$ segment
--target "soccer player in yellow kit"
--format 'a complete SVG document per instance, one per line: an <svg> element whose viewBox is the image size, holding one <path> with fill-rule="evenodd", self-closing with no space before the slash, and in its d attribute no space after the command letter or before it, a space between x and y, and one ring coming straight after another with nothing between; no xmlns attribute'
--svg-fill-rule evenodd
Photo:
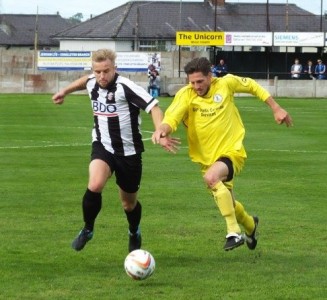
<svg viewBox="0 0 327 300"><path fill-rule="evenodd" d="M153 143L159 143L161 138L168 136L176 130L179 123L183 122L186 128L189 147L189 155L192 161L200 164L204 180L211 192L222 215L226 221L227 229L226 242L223 248L227 251L246 243L249 249L254 250L257 244L256 234L259 220L258 216L251 216L245 210L242 204L233 198L233 179L242 169L246 156L243 142L245 131L240 115L234 101L234 93L249 93L259 98L271 108L276 122L280 124L284 123L288 126L292 126L292 120L290 116L270 95L267 91L252 79L230 75L220 78L213 78L211 71L211 64L208 59L203 57L194 59L185 66L184 70L190 83L177 92L173 101L166 111L162 123L153 134L152 139ZM173 144L169 150L175 152L176 148ZM241 235L241 224L245 231L245 235Z"/></svg>

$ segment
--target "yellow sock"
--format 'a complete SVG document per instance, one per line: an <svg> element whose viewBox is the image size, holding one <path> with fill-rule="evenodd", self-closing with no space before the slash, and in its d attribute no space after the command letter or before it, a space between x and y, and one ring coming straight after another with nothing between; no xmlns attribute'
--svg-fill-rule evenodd
<svg viewBox="0 0 327 300"><path fill-rule="evenodd" d="M239 226L236 218L234 206L232 197L230 192L222 182L218 182L214 187L212 190L213 195L216 203L222 215L225 219L227 227L227 233L241 233L241 230Z"/></svg>
<svg viewBox="0 0 327 300"><path fill-rule="evenodd" d="M255 227L254 221L252 216L249 215L245 210L243 206L240 202L236 201L235 202L235 213L238 223L240 223L243 227L244 225L245 233L249 235L253 232L253 231Z"/></svg>

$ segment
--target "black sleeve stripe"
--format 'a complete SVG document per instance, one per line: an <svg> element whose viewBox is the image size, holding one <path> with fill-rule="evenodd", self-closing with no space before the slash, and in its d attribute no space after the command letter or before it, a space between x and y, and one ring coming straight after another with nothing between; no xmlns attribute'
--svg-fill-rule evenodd
<svg viewBox="0 0 327 300"><path fill-rule="evenodd" d="M145 101L143 97L137 94L128 86L124 84L121 84L124 90L126 100L131 103L143 110L147 109L146 108L149 104L149 102Z"/></svg>

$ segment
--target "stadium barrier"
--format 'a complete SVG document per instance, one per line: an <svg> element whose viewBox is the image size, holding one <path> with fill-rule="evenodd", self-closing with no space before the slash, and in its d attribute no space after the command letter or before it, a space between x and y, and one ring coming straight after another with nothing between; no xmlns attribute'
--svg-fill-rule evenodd
<svg viewBox="0 0 327 300"><path fill-rule="evenodd" d="M0 87L1 93L54 93L71 82L84 74L73 72L60 72L56 73L47 73L32 75L33 74L17 75L0 75ZM255 80L268 90L273 96L278 97L311 98L323 98L327 96L326 80L289 80L279 79L276 75L274 79L257 79ZM174 96L178 90L186 84L187 80L185 77L175 78L164 76L161 79L161 95ZM148 85L148 80L147 76L143 74L137 75L121 74L128 77L146 89ZM244 96L244 94L237 94L237 96ZM79 93L86 93L85 91Z"/></svg>

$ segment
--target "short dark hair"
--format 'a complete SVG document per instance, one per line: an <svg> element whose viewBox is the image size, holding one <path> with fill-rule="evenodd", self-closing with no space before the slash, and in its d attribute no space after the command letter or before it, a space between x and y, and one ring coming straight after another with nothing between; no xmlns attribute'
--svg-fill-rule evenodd
<svg viewBox="0 0 327 300"><path fill-rule="evenodd" d="M195 58L185 65L184 70L187 75L194 74L192 73L198 72L202 72L206 77L210 72L211 74L211 65L210 61L206 58L205 57L201 57L199 58Z"/></svg>

